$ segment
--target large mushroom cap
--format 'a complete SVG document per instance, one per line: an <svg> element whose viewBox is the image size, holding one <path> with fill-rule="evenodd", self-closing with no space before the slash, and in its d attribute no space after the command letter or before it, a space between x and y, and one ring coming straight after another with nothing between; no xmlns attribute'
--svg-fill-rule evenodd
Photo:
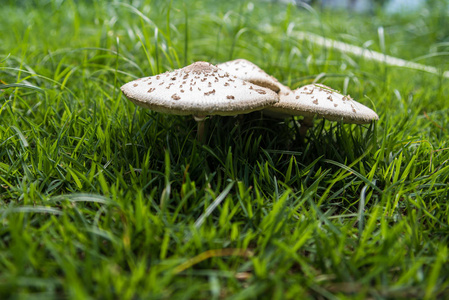
<svg viewBox="0 0 449 300"><path fill-rule="evenodd" d="M325 118L329 120L360 124L368 123L374 120L378 120L378 116L374 111L360 103L353 100L350 96L346 96L322 84L310 84L292 91L285 90L280 92L280 101L266 110L285 115L298 115L308 117L316 115Z"/></svg>
<svg viewBox="0 0 449 300"><path fill-rule="evenodd" d="M243 59L235 59L237 60L230 61L216 65L221 69L241 79L252 83L260 86L268 88L276 92L279 92L280 88L278 80L272 76L268 75L265 71L253 63L247 60Z"/></svg>
<svg viewBox="0 0 449 300"><path fill-rule="evenodd" d="M187 115L191 114L200 116L209 115L232 115L251 112L276 103L279 98L275 92L244 81L233 76L207 62L196 62L186 67L154 76L134 80L122 86L121 90L131 101L138 105L155 111L172 114Z"/></svg>

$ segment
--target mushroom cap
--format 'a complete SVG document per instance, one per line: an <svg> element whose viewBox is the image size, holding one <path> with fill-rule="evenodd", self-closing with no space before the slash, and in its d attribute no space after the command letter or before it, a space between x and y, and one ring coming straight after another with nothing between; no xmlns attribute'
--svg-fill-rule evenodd
<svg viewBox="0 0 449 300"><path fill-rule="evenodd" d="M243 59L235 59L237 60L230 61L216 65L221 69L241 79L252 83L260 86L268 88L278 93L280 89L279 82L275 77L269 75L263 70L259 67L253 63L247 60Z"/></svg>
<svg viewBox="0 0 449 300"><path fill-rule="evenodd" d="M244 81L235 77L207 62L196 62L186 67L154 76L137 79L122 86L121 89L128 99L139 106L163 113L186 115L192 114L200 116L209 115L233 115L255 111L274 104L279 101L278 95L270 90Z"/></svg>
<svg viewBox="0 0 449 300"><path fill-rule="evenodd" d="M321 84L311 84L299 88L290 92L287 90L279 92L280 101L274 105L265 110L275 113L281 113L287 115L298 115L308 117L316 115L332 121L342 121L346 123L350 123L361 124L368 123L374 120L378 120L378 116L374 111L360 103L355 101L349 96L342 95L339 92Z"/></svg>

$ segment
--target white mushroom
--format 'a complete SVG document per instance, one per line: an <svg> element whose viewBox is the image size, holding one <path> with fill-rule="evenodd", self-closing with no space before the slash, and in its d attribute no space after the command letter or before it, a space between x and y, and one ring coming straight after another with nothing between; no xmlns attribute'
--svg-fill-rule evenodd
<svg viewBox="0 0 449 300"><path fill-rule="evenodd" d="M243 59L235 59L237 60L230 61L216 65L221 69L241 79L252 83L260 86L268 88L278 93L280 89L280 84L278 80L272 76L269 75L259 67L253 63L247 60Z"/></svg>
<svg viewBox="0 0 449 300"><path fill-rule="evenodd" d="M360 124L368 123L375 120L378 120L378 116L374 111L360 103L355 101L349 96L342 95L339 92L321 84L310 84L297 89L291 92L280 92L280 101L274 105L266 109L270 112L279 114L290 115L297 115L307 117L319 116L329 120Z"/></svg>
<svg viewBox="0 0 449 300"><path fill-rule="evenodd" d="M159 112L182 115L193 115L197 121L202 121L208 115L234 115L246 113L262 109L279 101L278 95L271 90L244 81L206 62L197 62L183 68L150 77L137 79L122 86L121 89L128 99L140 106ZM199 135L201 140L203 122L199 122Z"/></svg>

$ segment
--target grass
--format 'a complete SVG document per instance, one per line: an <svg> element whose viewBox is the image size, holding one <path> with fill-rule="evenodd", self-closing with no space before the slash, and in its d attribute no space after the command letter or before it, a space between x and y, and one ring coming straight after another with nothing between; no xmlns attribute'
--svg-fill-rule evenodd
<svg viewBox="0 0 449 300"><path fill-rule="evenodd" d="M66 1L3 1L0 30L0 299L27 299L73 298L78 299L169 299L186 298L277 299L363 299L446 298L449 294L449 271L448 256L449 210L448 79L438 75L387 66L295 39L296 31L307 31L391 55L447 70L447 10L429 8L416 15L389 17L379 11L371 16L246 1L135 1L134 6L120 1ZM216 63L239 57L251 60L293 88L316 80L341 90L376 110L381 119L375 124L360 126L318 120L305 139L298 138L295 122L266 119L256 112L239 118L214 117L209 120L209 138L205 144L197 143L195 121L189 118L160 114L136 107L122 95L118 87L132 79L171 70L201 59Z"/></svg>

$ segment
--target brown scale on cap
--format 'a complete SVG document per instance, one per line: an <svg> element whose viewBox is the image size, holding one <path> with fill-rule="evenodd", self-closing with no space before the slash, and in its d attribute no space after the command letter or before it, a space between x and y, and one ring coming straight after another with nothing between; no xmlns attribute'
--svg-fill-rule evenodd
<svg viewBox="0 0 449 300"><path fill-rule="evenodd" d="M182 93L184 93L184 90L182 89L179 91Z"/></svg>
<svg viewBox="0 0 449 300"><path fill-rule="evenodd" d="M266 91L261 89L255 89L256 92L260 94L266 94Z"/></svg>
<svg viewBox="0 0 449 300"><path fill-rule="evenodd" d="M146 92L150 93L156 90L154 89L156 88L151 88Z"/></svg>
<svg viewBox="0 0 449 300"><path fill-rule="evenodd" d="M229 86L229 83L225 82L224 85L225 86Z"/></svg>
<svg viewBox="0 0 449 300"><path fill-rule="evenodd" d="M301 97L297 96L296 95L295 99L299 99Z"/></svg>
<svg viewBox="0 0 449 300"><path fill-rule="evenodd" d="M160 78L159 74L158 76L157 74L156 79L159 80Z"/></svg>
<svg viewBox="0 0 449 300"><path fill-rule="evenodd" d="M140 81L142 79L140 78L139 78L134 81Z"/></svg>
<svg viewBox="0 0 449 300"><path fill-rule="evenodd" d="M137 87L139 85L137 84L133 84L134 87Z"/></svg>
<svg viewBox="0 0 449 300"><path fill-rule="evenodd" d="M231 99L231 100L235 99L235 97L231 95L229 95L228 94L227 99Z"/></svg>
<svg viewBox="0 0 449 300"><path fill-rule="evenodd" d="M180 100L181 98L176 94L174 94L170 97L174 100Z"/></svg>
<svg viewBox="0 0 449 300"><path fill-rule="evenodd" d="M316 99L313 101L312 102L316 105L318 105L318 100Z"/></svg>
<svg viewBox="0 0 449 300"><path fill-rule="evenodd" d="M163 81L158 85L163 85L164 83L164 81Z"/></svg>
<svg viewBox="0 0 449 300"><path fill-rule="evenodd" d="M152 84L152 83L151 81L146 84L150 85Z"/></svg>
<svg viewBox="0 0 449 300"><path fill-rule="evenodd" d="M208 92L205 92L204 95L207 96L214 94L215 94L216 90L215 92L215 89L212 90Z"/></svg>
<svg viewBox="0 0 449 300"><path fill-rule="evenodd" d="M328 100L333 101L332 97L330 96L328 96L327 99L330 99Z"/></svg>

